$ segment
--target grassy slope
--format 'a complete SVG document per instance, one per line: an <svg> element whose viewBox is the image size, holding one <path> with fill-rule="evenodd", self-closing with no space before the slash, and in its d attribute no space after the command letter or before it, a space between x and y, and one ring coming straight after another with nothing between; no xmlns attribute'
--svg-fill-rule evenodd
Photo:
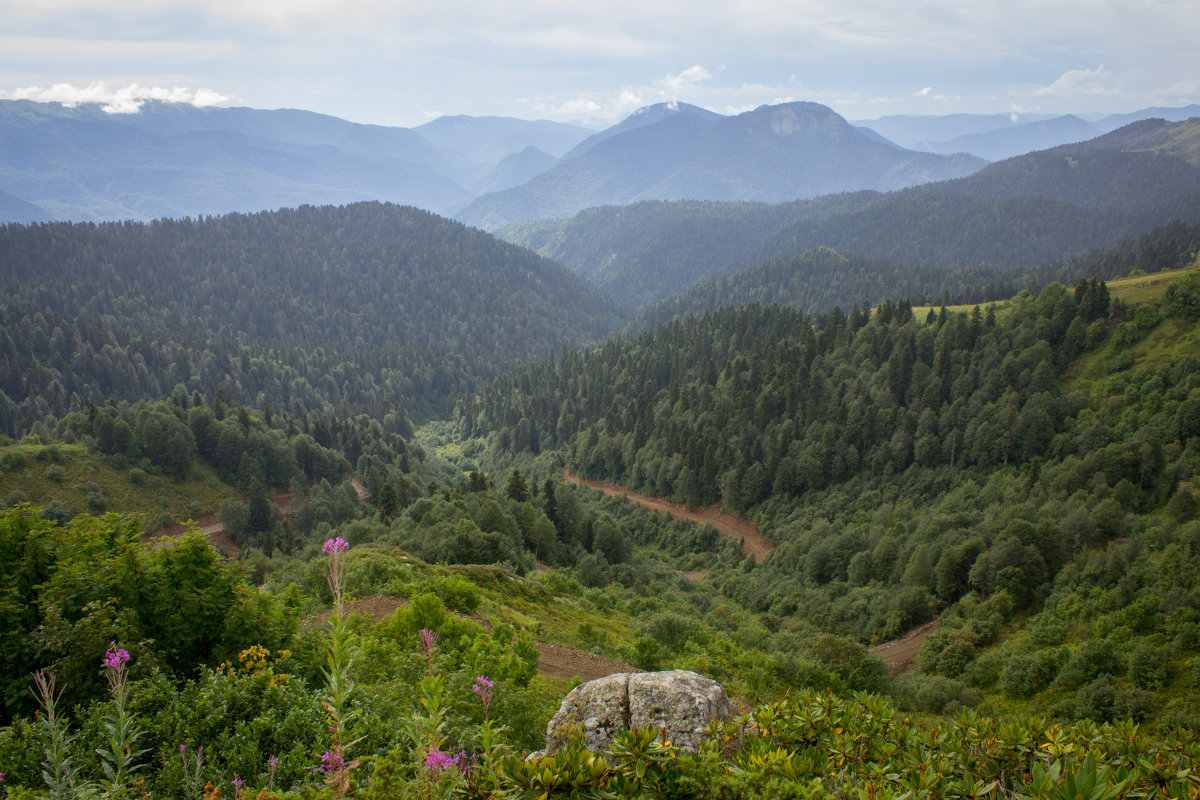
<svg viewBox="0 0 1200 800"><path fill-rule="evenodd" d="M1106 284L1112 297L1130 303L1161 302L1168 286L1190 273L1200 269L1200 255L1196 262L1187 268L1175 270L1164 270L1153 274L1133 275L1110 281ZM992 305L996 310L998 315L1003 315L1004 311L1011 307L1011 301L1004 300L980 305L982 309ZM914 306L912 310L917 319L923 320L930 310L940 310L942 306ZM975 308L973 304L945 306L948 311L959 313L969 313Z"/></svg>
<svg viewBox="0 0 1200 800"><path fill-rule="evenodd" d="M0 449L0 463L13 460L7 454L20 454L26 464L22 468L0 470L0 500L10 503L22 498L39 508L57 499L76 513L107 511L143 515L145 528L150 531L161 526L161 517L165 512L176 522L215 512L223 500L238 495L235 489L219 481L214 469L202 463L193 464L188 481L176 482L164 476L146 472L139 486L130 475L136 467L120 464L112 459L90 451L83 445L12 444ZM105 501L103 508L89 509L88 499L93 487L98 487Z"/></svg>

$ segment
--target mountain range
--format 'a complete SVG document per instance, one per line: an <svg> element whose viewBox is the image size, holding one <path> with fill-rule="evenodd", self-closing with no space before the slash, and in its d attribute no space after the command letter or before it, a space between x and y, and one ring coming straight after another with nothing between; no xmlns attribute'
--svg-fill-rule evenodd
<svg viewBox="0 0 1200 800"><path fill-rule="evenodd" d="M1180 121L1144 120L1083 143L1028 154L992 164L970 176L889 193L865 191L775 205L740 203L644 203L588 209L567 220L521 223L502 228L497 234L567 266L620 300L639 307L666 299L697 283L824 246L843 252L915 266L983 268L1009 274L1025 272L1045 262L1068 258L1174 221L1200 222L1200 118Z"/></svg>
<svg viewBox="0 0 1200 800"><path fill-rule="evenodd" d="M645 107L598 133L575 125L497 117L446 116L411 129L359 124L307 111L195 107L185 104L146 102L136 114L109 114L97 106L0 100L0 222L148 220L378 200L419 207L487 230L536 220L565 219L584 209L650 200L778 203L849 192L889 192L974 175L990 159L1083 137L1152 115L1175 121L1200 108L1154 109L1106 118L961 115L934 118L895 117L853 125L823 105L799 102L765 106L731 117L679 102Z"/></svg>
<svg viewBox="0 0 1200 800"><path fill-rule="evenodd" d="M1179 121L1200 115L1200 105L1192 104L1181 108L1151 107L1130 113L1088 118L1072 115L995 114L991 115L959 114L938 116L899 115L855 123L907 148L941 154L967 153L992 161L1098 137L1131 123L1152 118Z"/></svg>
<svg viewBox="0 0 1200 800"><path fill-rule="evenodd" d="M563 217L589 207L626 204L643 200L702 200L780 202L860 189L885 191L968 175L985 165L984 160L964 155L944 156L905 150L863 133L824 105L797 102L763 107L729 118L685 104L664 104L650 108L619 126L587 140L551 168L518 187L480 197L456 215L466 223L491 230L516 221Z"/></svg>

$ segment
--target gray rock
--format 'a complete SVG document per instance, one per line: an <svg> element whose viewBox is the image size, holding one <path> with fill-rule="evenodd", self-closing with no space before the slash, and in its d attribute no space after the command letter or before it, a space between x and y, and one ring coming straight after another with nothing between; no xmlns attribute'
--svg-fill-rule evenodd
<svg viewBox="0 0 1200 800"><path fill-rule="evenodd" d="M676 670L660 672L615 674L580 685L567 695L547 728L546 750L553 751L581 733L588 750L599 751L609 748L615 733L626 728L654 727L665 733L666 737L682 750L696 750L707 736L705 730L711 722L729 720L732 710L728 697L720 684L691 671Z"/></svg>

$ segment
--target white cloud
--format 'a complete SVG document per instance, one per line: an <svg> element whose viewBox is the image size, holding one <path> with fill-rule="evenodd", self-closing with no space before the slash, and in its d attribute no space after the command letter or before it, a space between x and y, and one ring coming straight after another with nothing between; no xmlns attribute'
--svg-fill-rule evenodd
<svg viewBox="0 0 1200 800"><path fill-rule="evenodd" d="M661 82L667 87L675 91L691 88L711 79L713 75L701 65L695 65L684 70L677 75L669 75Z"/></svg>
<svg viewBox="0 0 1200 800"><path fill-rule="evenodd" d="M1112 73L1102 64L1094 69L1075 69L1065 72L1051 84L1034 90L1032 94L1037 97L1068 98L1076 98L1081 96L1122 97L1126 94L1119 89L1106 85Z"/></svg>
<svg viewBox="0 0 1200 800"><path fill-rule="evenodd" d="M106 113L136 113L147 100L154 100L191 104L199 107L216 105L229 101L228 97L210 89L204 88L194 92L185 87L162 88L158 87L142 87L135 83L118 89L109 89L104 82L97 82L84 87L77 87L68 83L59 83L46 88L38 86L18 88L13 93L13 99L60 103L68 107L91 103L100 104Z"/></svg>
<svg viewBox="0 0 1200 800"><path fill-rule="evenodd" d="M927 86L922 89L916 92L914 92L912 96L915 98L920 98L927 97L932 91L932 87Z"/></svg>

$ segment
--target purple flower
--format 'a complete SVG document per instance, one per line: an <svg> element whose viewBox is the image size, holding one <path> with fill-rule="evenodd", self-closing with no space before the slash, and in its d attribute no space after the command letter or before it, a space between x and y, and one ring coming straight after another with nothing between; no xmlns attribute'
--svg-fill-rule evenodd
<svg viewBox="0 0 1200 800"><path fill-rule="evenodd" d="M278 758L273 755L268 758L268 768L272 774L277 770L278 764Z"/></svg>
<svg viewBox="0 0 1200 800"><path fill-rule="evenodd" d="M453 757L437 748L433 748L428 753L425 762L425 767L436 775L445 769L455 766L457 762L457 758Z"/></svg>
<svg viewBox="0 0 1200 800"><path fill-rule="evenodd" d="M326 751L322 756L322 768L327 774L336 772L340 773L344 767L344 760L339 751Z"/></svg>
<svg viewBox="0 0 1200 800"><path fill-rule="evenodd" d="M478 696L482 702L485 715L486 716L492 697L494 683L485 676L477 676L471 691Z"/></svg>
<svg viewBox="0 0 1200 800"><path fill-rule="evenodd" d="M129 652L122 648L116 648L115 645L110 645L110 649L106 652L103 661L103 666L107 669L117 669L130 660Z"/></svg>
<svg viewBox="0 0 1200 800"><path fill-rule="evenodd" d="M235 797L239 797L241 790L243 786L243 782L241 778L235 775L235 776L230 783L234 790Z"/></svg>
<svg viewBox="0 0 1200 800"><path fill-rule="evenodd" d="M323 554L330 555L346 551L350 545L341 537L337 537L326 541L323 547Z"/></svg>
<svg viewBox="0 0 1200 800"><path fill-rule="evenodd" d="M182 756L186 751L186 745L184 744L178 744L178 749Z"/></svg>

